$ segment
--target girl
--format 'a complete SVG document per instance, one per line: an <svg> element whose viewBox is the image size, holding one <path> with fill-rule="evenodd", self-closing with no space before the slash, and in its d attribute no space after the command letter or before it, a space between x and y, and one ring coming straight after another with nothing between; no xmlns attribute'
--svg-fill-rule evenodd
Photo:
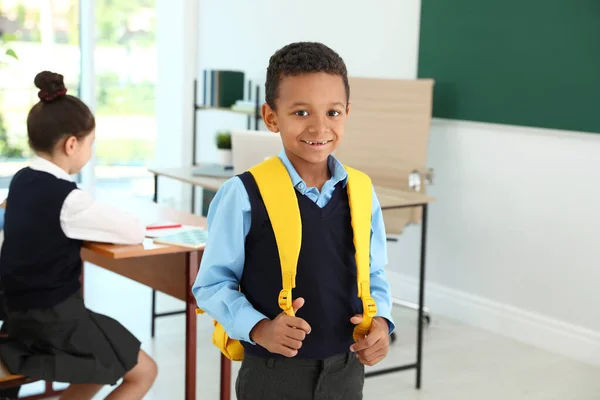
<svg viewBox="0 0 600 400"><path fill-rule="evenodd" d="M79 190L69 175L77 174L90 159L95 135L95 119L88 107L76 97L67 95L62 75L44 71L36 76L34 82L39 89L39 102L30 110L27 120L29 143L36 155L30 166L18 171L10 185L5 217L4 240L0 257L0 282L4 295L4 307L7 315L6 324L10 342L0 345L0 356L11 372L40 380L72 383L60 399L90 399L105 385L113 385L123 377L123 382L106 398L111 399L140 399L148 392L157 374L157 365L140 347L140 342L115 320L88 310L80 293L80 276L82 265L80 252L83 241L98 241L123 244L137 244L143 241L145 229L141 222L129 215L96 202L85 192Z"/></svg>

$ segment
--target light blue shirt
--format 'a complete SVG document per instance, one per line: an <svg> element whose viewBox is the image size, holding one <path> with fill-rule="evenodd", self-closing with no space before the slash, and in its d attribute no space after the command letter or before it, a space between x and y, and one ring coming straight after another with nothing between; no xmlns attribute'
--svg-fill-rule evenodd
<svg viewBox="0 0 600 400"><path fill-rule="evenodd" d="M2 231L4 227L5 213L5 209L0 207L0 231Z"/></svg>
<svg viewBox="0 0 600 400"><path fill-rule="evenodd" d="M238 289L242 275L245 261L245 239L250 229L251 221L250 200L242 181L237 177L233 177L223 184L210 204L207 217L208 225L208 241L201 260L200 269L192 290L197 301L198 307L220 323L231 338L251 343L250 332L257 323L267 317L253 308L251 304ZM392 304L389 284L386 280L384 267L387 263L386 233L380 205L373 189L370 253L370 280L371 294L377 305L377 315L388 320L391 334L395 328L391 315ZM279 156L286 168L296 189L323 208L332 197L336 184L342 182L345 187L348 175L342 164L333 155L329 156L328 162L331 178L326 181L321 191L314 187L308 187L299 175L283 150Z"/></svg>

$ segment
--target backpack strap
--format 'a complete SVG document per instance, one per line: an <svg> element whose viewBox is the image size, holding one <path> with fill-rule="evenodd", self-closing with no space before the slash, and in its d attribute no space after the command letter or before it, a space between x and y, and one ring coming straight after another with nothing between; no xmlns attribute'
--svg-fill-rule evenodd
<svg viewBox="0 0 600 400"><path fill-rule="evenodd" d="M297 265L302 241L302 225L297 197L288 172L284 165L278 157L272 157L249 169L255 180L264 203L274 232L281 264L282 278L282 289L279 296L279 306L287 315L294 316L293 304L292 290L296 284Z"/></svg>
<svg viewBox="0 0 600 400"><path fill-rule="evenodd" d="M347 189L349 201L351 217L351 224L353 229L355 250L355 257L357 269L357 277L358 297L361 299L363 307L363 319L361 323L355 326L353 337L356 342L367 335L371 327L372 319L377 314L377 309L376 304L370 293L370 243L371 221L372 199L372 185L371 180L367 174L352 168L344 166L348 174L348 178Z"/></svg>

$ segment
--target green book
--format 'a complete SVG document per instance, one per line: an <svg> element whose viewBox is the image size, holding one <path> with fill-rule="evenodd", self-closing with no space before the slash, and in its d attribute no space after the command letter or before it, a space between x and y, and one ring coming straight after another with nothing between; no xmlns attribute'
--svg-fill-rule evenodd
<svg viewBox="0 0 600 400"><path fill-rule="evenodd" d="M216 107L230 108L239 100L244 100L244 82L245 78L243 72L235 71L221 71L213 70L210 74L210 97L211 101L210 105Z"/></svg>

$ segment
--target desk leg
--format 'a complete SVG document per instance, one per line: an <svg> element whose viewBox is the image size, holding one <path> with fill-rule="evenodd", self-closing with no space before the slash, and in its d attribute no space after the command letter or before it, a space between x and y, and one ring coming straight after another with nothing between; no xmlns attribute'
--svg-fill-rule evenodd
<svg viewBox="0 0 600 400"><path fill-rule="evenodd" d="M421 388L422 364L423 330L424 292L425 276L426 254L427 228L427 223L428 205L426 204L422 206L423 213L422 218L421 245L420 264L419 291L418 317L417 324L418 329L417 340L417 357L416 386L417 390Z"/></svg>
<svg viewBox="0 0 600 400"><path fill-rule="evenodd" d="M186 278L187 297L186 308L186 330L185 379L185 400L195 400L196 396L196 368L197 336L197 326L196 303L191 290L199 269L199 253L195 251L188 253L187 259L188 263Z"/></svg>
<svg viewBox="0 0 600 400"><path fill-rule="evenodd" d="M151 338L155 338L155 332L156 312L156 290L152 289L151 313Z"/></svg>
<svg viewBox="0 0 600 400"><path fill-rule="evenodd" d="M156 308L156 290L152 289L151 315L151 338L154 338L155 334L155 330ZM156 173L154 176L154 187L153 202L156 203L158 202L158 176Z"/></svg>
<svg viewBox="0 0 600 400"><path fill-rule="evenodd" d="M427 220L428 204L420 204L423 210L421 233L420 271L419 282L419 296L418 303L414 308L418 309L417 332L417 359L415 363L407 364L385 369L365 373L365 377L368 378L411 369L416 369L416 388L421 389L422 361L423 335L424 313L425 313L424 300L425 277L427 230Z"/></svg>
<svg viewBox="0 0 600 400"><path fill-rule="evenodd" d="M153 202L156 203L157 203L158 197L158 175L155 174L154 177L154 187Z"/></svg>
<svg viewBox="0 0 600 400"><path fill-rule="evenodd" d="M220 389L220 400L230 400L231 394L231 361L222 354L221 355L221 366Z"/></svg>

